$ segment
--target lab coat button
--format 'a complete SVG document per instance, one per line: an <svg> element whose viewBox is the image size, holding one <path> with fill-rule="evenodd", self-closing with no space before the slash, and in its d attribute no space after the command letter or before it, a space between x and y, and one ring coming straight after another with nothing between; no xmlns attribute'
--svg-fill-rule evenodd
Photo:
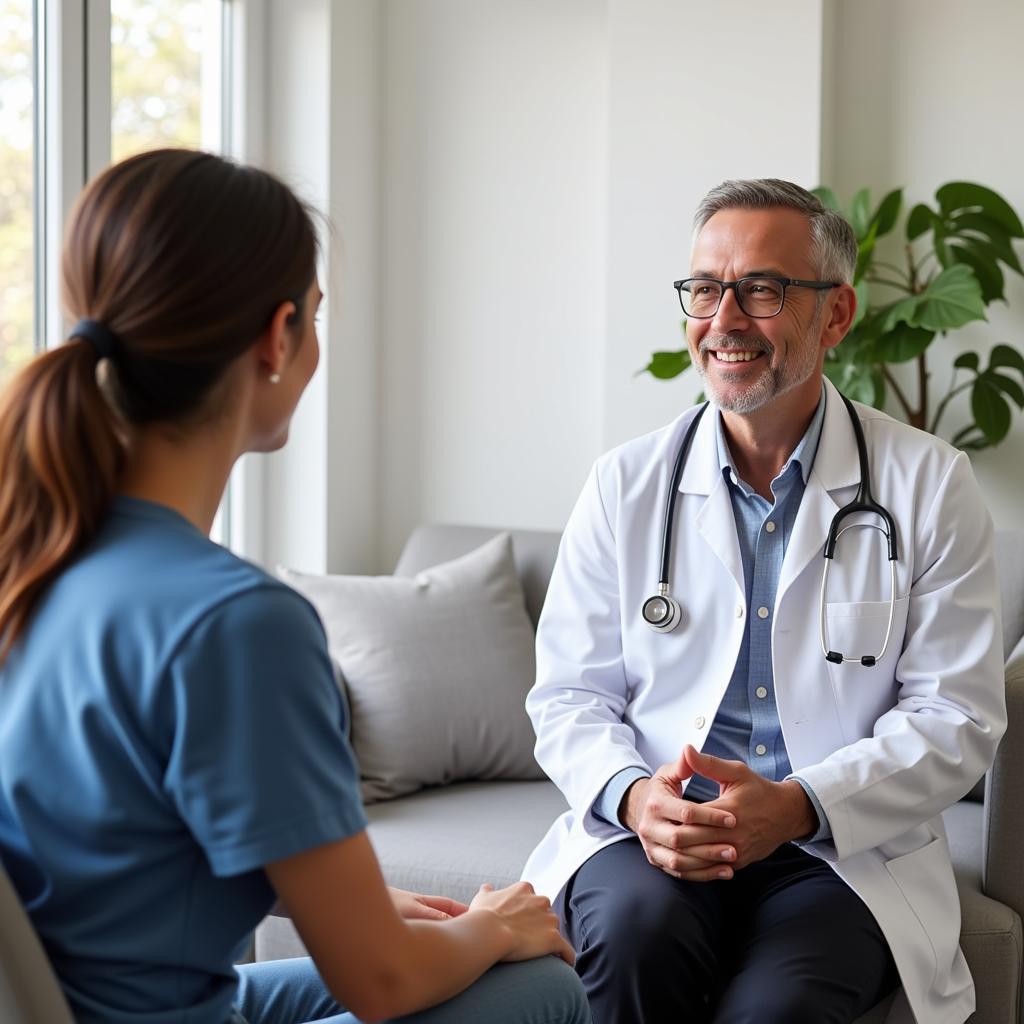
<svg viewBox="0 0 1024 1024"><path fill-rule="evenodd" d="M758 744L755 748L755 753L762 756L766 754L767 750L766 746L762 744Z"/></svg>
<svg viewBox="0 0 1024 1024"><path fill-rule="evenodd" d="M772 521L768 521L765 525L765 530L769 533L773 533L776 528L776 524Z"/></svg>
<svg viewBox="0 0 1024 1024"><path fill-rule="evenodd" d="M736 618L742 618L744 614L744 609L742 605L736 605Z"/></svg>
<svg viewBox="0 0 1024 1024"><path fill-rule="evenodd" d="M757 613L758 617L762 619L766 619L769 615L769 610L766 606L762 606L758 608Z"/></svg>
<svg viewBox="0 0 1024 1024"><path fill-rule="evenodd" d="M702 729L705 724L705 716L698 716L695 720L695 724L698 729Z"/></svg>
<svg viewBox="0 0 1024 1024"><path fill-rule="evenodd" d="M763 686L757 687L755 692L757 697L763 699L767 697L768 692L767 688Z"/></svg>

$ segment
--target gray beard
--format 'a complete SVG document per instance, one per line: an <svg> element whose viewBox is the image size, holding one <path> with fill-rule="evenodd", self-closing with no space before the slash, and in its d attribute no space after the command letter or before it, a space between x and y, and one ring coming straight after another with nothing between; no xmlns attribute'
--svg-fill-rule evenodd
<svg viewBox="0 0 1024 1024"><path fill-rule="evenodd" d="M760 410L782 395L805 383L816 369L818 352L808 345L798 353L799 359L795 362L792 357L792 348L786 359L776 367L767 367L757 379L741 394L730 397L722 395L707 376L702 358L693 363L704 385L705 393L714 405L724 411L747 414ZM717 336L702 340L697 353L701 356L709 356L710 349L729 350L741 347L734 344L736 339ZM748 347L752 345L771 356L772 348L766 340L759 338L742 339ZM816 332L818 316L808 332Z"/></svg>

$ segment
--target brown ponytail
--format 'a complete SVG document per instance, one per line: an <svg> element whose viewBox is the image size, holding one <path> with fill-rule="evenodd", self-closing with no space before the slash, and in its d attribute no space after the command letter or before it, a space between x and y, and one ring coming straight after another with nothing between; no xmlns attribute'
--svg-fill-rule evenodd
<svg viewBox="0 0 1024 1024"><path fill-rule="evenodd" d="M82 539L93 534L108 508L124 458L123 444L115 432L111 414L95 383L97 356L88 343L78 342L45 353L24 369L9 387L0 411L0 650L0 665L19 635L42 588L79 545Z"/></svg>
<svg viewBox="0 0 1024 1024"><path fill-rule="evenodd" d="M309 213L289 189L271 175L207 154L184 150L159 150L135 156L106 170L85 189L72 216L63 254L63 299L69 316L99 321L117 340L104 364L110 384L102 391L97 380L99 353L89 340L75 340L38 356L11 381L0 400L0 667L25 629L34 606L44 589L99 528L115 495L125 458L124 431L148 423L179 424L204 409L228 366L258 339L282 301L294 301L302 318L302 300L315 274L316 238Z"/></svg>

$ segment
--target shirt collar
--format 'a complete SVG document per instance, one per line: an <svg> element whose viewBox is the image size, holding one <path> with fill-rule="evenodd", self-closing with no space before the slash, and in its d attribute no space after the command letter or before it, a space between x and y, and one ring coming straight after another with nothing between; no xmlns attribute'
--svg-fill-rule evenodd
<svg viewBox="0 0 1024 1024"><path fill-rule="evenodd" d="M794 463L798 466L804 483L806 485L817 451L821 435L826 403L826 392L823 384L821 395L814 415L805 433L776 478L781 479ZM715 408L715 422L716 440L720 467L727 481L737 485L742 481L735 467L724 433L721 411Z"/></svg>

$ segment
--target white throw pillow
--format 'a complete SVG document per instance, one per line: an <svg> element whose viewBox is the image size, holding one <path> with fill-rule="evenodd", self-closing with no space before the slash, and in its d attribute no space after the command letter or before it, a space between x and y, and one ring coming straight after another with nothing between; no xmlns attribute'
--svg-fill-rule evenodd
<svg viewBox="0 0 1024 1024"><path fill-rule="evenodd" d="M471 553L408 578L302 574L282 568L280 577L311 600L323 620L331 653L341 667L351 714L351 733L366 803L397 797L425 787L463 780L544 778L533 756L534 735L523 705L535 675L534 634L513 562L510 536L502 533Z"/></svg>

